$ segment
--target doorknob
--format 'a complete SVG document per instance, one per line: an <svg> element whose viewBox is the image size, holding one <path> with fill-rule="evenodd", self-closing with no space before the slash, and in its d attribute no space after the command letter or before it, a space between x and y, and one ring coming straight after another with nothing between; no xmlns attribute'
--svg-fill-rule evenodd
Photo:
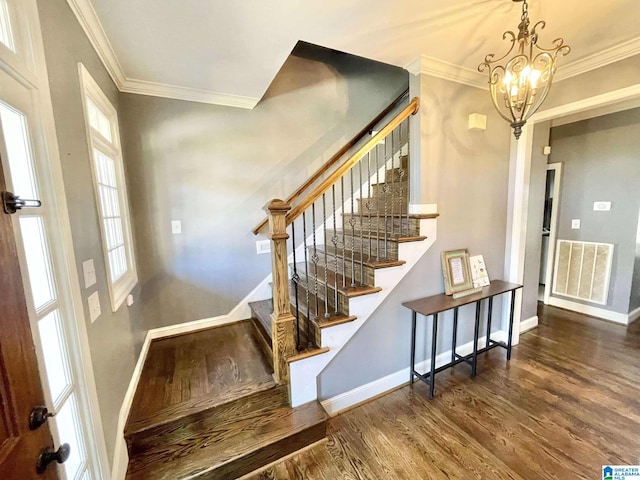
<svg viewBox="0 0 640 480"><path fill-rule="evenodd" d="M30 430L35 430L44 424L50 417L54 417L56 413L50 413L46 406L37 406L32 409L29 418L29 426Z"/></svg>
<svg viewBox="0 0 640 480"><path fill-rule="evenodd" d="M39 457L36 467L36 471L39 475L45 472L49 464L55 461L59 464L63 463L69 458L71 451L70 445L66 443L59 446L58 451L53 451L52 447L47 447L42 450Z"/></svg>
<svg viewBox="0 0 640 480"><path fill-rule="evenodd" d="M2 193L2 201L4 208L4 212L8 214L15 214L19 210L26 207L40 207L42 204L40 200L34 200L20 199L20 196L15 195L11 192L6 191Z"/></svg>

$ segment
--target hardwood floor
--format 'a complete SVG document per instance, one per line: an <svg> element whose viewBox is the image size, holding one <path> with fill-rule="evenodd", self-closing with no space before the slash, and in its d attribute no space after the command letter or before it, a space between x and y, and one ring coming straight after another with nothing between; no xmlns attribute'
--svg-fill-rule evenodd
<svg viewBox="0 0 640 480"><path fill-rule="evenodd" d="M249 320L193 333L152 342L142 372L125 431L126 436L161 423L222 404L235 397L275 386L272 376L273 370L262 354L253 336L253 327Z"/></svg>
<svg viewBox="0 0 640 480"><path fill-rule="evenodd" d="M406 387L331 419L328 429L328 442L311 448L261 472L247 476L245 480L290 479L320 480L351 479L459 479L564 480L601 478L602 465L640 464L640 321L627 328L551 307L541 307L539 328L523 335L508 365L502 349L495 349L480 357L478 376L470 380L468 366L460 365L437 376L435 400L428 400L428 387L420 382Z"/></svg>

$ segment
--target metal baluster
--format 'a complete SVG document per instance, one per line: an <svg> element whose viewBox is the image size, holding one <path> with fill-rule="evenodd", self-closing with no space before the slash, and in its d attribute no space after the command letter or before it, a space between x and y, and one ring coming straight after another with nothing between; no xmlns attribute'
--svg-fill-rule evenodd
<svg viewBox="0 0 640 480"><path fill-rule="evenodd" d="M399 230L399 236L402 236L402 229L403 211L405 203L403 192L404 191L403 187L403 183L406 173L403 167L402 162L402 154L401 156L400 165L398 170L399 182L399 186L400 206L399 219L400 223ZM399 127L400 134L402 131L402 122ZM408 191L407 193L407 199L408 197ZM408 225L408 219L407 222Z"/></svg>
<svg viewBox="0 0 640 480"><path fill-rule="evenodd" d="M297 350L301 350L300 339L300 317L299 308L298 289L298 285L300 278L297 272L296 246L295 233L295 221L291 226L292 232L293 254L293 271L292 280L294 284L295 298L295 306L296 328L296 332L297 336L296 345Z"/></svg>
<svg viewBox="0 0 640 480"><path fill-rule="evenodd" d="M324 248L324 275L325 295L324 304L325 310L324 317L326 318L330 317L328 301L328 269L327 236L326 203L326 195L324 194L322 195L323 217L323 230L325 247Z"/></svg>
<svg viewBox="0 0 640 480"><path fill-rule="evenodd" d="M367 154L367 174L368 194L368 198L366 204L368 220L368 260L371 261L372 243L372 211L371 213L372 205L372 187L371 183L372 179L371 174L371 166L370 151Z"/></svg>
<svg viewBox="0 0 640 480"><path fill-rule="evenodd" d="M409 201L410 197L410 181L408 173L409 173L409 164L407 164L407 208L406 215L407 223L406 221L407 236L409 236L409 205L410 205ZM406 130L405 128L407 138L406 142L408 150L410 139L410 133L409 129L408 120L406 120L401 123L406 125Z"/></svg>
<svg viewBox="0 0 640 480"><path fill-rule="evenodd" d="M310 291L308 255L307 241L306 216L306 212L303 212L302 217L303 226L304 258L305 267L306 289L306 307L307 329L307 334L309 334L310 328L310 322L311 318L310 313Z"/></svg>
<svg viewBox="0 0 640 480"><path fill-rule="evenodd" d="M335 183L332 187L332 200L333 222L333 231L332 242L334 246L334 303L335 307L334 312L337 316L339 312L338 303L338 255L337 251L338 239L336 227L336 217L337 213L336 204L336 198Z"/></svg>
<svg viewBox="0 0 640 480"><path fill-rule="evenodd" d="M388 185L389 187L388 179L389 169L387 169L388 160L387 155L388 138L385 137L384 152L384 160L385 178L385 182L382 189L383 190L384 204L384 258L388 260L388 250L387 252L388 244Z"/></svg>
<svg viewBox="0 0 640 480"><path fill-rule="evenodd" d="M351 228L351 287L356 287L355 278L355 226L356 222L354 208L354 184L353 167L350 171L350 185L351 213L349 221Z"/></svg>
<svg viewBox="0 0 640 480"><path fill-rule="evenodd" d="M379 261L379 250L380 252L379 246L380 226L380 222L379 217L380 219L379 206L379 200L377 197L375 206L376 208L376 261ZM380 189L379 166L379 154L380 150L379 143L376 147L376 183Z"/></svg>
<svg viewBox="0 0 640 480"><path fill-rule="evenodd" d="M319 290L318 279L318 267L319 257L317 253L316 234L316 224L315 205L315 201L312 205L312 238L313 248L314 252L311 258L314 265L314 270L315 284L314 288L315 304L315 310L314 319L317 321L319 318L319 303L318 294ZM308 338L309 343L311 338Z"/></svg>
<svg viewBox="0 0 640 480"><path fill-rule="evenodd" d="M342 237L342 287L346 289L346 246L345 233L346 229L344 221L345 214L344 210L345 206L344 197L344 176L342 176L340 180L341 182L341 202L343 214Z"/></svg>
<svg viewBox="0 0 640 480"><path fill-rule="evenodd" d="M360 233L360 271L360 285L364 286L364 264L363 260L364 254L364 241L363 237L364 233L363 224L363 192L362 192L364 185L362 179L362 161L358 161L359 175L359 181L360 189L359 187L360 194L359 213L360 225L359 223Z"/></svg>
<svg viewBox="0 0 640 480"><path fill-rule="evenodd" d="M394 142L394 135L397 131L395 129L391 134L391 156L392 170L393 174L391 180L391 237L393 237L394 229L394 215L395 185L395 152L394 147L398 145L398 142ZM398 158L401 163L401 151Z"/></svg>

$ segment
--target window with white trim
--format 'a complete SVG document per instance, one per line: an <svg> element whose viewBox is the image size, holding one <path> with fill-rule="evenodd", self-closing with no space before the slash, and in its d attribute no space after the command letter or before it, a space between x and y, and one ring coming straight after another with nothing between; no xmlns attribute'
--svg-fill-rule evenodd
<svg viewBox="0 0 640 480"><path fill-rule="evenodd" d="M12 31L11 20L9 12L9 6L6 0L0 0L0 43L1 43L15 53L15 49L14 38Z"/></svg>
<svg viewBox="0 0 640 480"><path fill-rule="evenodd" d="M137 275L132 240L131 229L118 125L117 111L109 101L95 81L83 65L79 65L84 111L92 164L93 179L102 238L103 249L113 312L118 309L137 282Z"/></svg>

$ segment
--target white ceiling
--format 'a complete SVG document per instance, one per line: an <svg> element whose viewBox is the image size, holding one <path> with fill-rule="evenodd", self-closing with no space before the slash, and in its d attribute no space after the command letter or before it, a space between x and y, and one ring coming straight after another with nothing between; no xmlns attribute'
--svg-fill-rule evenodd
<svg viewBox="0 0 640 480"><path fill-rule="evenodd" d="M507 46L501 35L506 30L516 30L522 4L507 0L328 0L321 1L295 0L68 0L121 90L252 108L262 96L298 40L316 44L406 68L420 56L432 71L465 77L468 83L480 85L486 80L474 71L488 52L503 53ZM572 47L572 54L560 61L558 74L567 77L640 52L640 7L637 0L529 0L531 21L547 20L547 28L540 32L540 45L548 45L559 35Z"/></svg>

